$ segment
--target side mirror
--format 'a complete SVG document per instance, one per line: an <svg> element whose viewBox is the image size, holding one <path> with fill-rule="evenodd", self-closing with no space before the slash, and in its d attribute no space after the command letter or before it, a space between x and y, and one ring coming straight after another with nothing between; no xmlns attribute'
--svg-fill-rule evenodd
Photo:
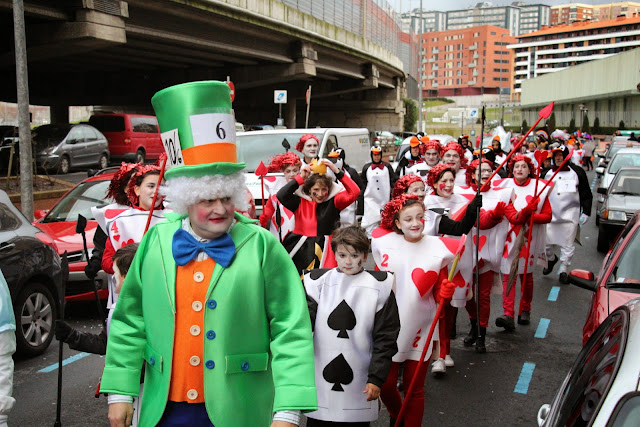
<svg viewBox="0 0 640 427"><path fill-rule="evenodd" d="M540 408L537 414L537 423L539 427L541 427L544 423L549 414L550 410L550 405L548 404L543 404Z"/></svg>
<svg viewBox="0 0 640 427"><path fill-rule="evenodd" d="M594 273L584 270L576 269L569 272L569 282L574 285L594 292L596 291L598 287L594 277Z"/></svg>
<svg viewBox="0 0 640 427"><path fill-rule="evenodd" d="M597 193L599 194L606 195L607 193L607 188L603 187L598 187L597 189Z"/></svg>
<svg viewBox="0 0 640 427"><path fill-rule="evenodd" d="M35 210L34 213L34 217L36 221L38 221L46 216L46 214L50 211L48 210Z"/></svg>
<svg viewBox="0 0 640 427"><path fill-rule="evenodd" d="M603 175L605 170L604 167L597 167L595 170L596 174L599 175Z"/></svg>

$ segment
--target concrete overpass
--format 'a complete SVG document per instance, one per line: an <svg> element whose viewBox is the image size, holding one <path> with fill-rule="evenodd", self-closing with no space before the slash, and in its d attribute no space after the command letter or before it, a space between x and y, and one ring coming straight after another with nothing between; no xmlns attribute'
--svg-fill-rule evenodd
<svg viewBox="0 0 640 427"><path fill-rule="evenodd" d="M30 103L51 106L52 121L67 121L68 105L91 105L126 111L151 112L150 99L155 92L167 86L184 82L209 79L224 80L229 76L236 86L235 109L237 120L246 123L275 123L279 107L273 103L273 90L288 89L288 104L282 109L286 127L304 127L306 88L312 84L310 125L364 127L375 129L401 130L404 110L401 102L405 89L405 77L400 60L391 53L363 37L324 22L276 0L77 0L25 0ZM16 102L15 69L11 0L0 0L0 101Z"/></svg>

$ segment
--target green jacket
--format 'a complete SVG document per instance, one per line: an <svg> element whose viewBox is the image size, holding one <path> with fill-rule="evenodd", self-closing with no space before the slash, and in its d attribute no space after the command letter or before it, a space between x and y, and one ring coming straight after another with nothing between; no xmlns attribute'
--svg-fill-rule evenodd
<svg viewBox="0 0 640 427"><path fill-rule="evenodd" d="M237 223L229 231L237 249L232 263L226 268L216 264L207 293L203 331L204 351L202 363L206 409L213 424L222 427L269 426L274 412L284 410L313 411L317 406L314 373L313 339L304 290L295 268L286 251L273 235L243 216L236 214ZM175 293L176 265L172 255L172 238L182 221L178 219L153 226L142 240L120 294L111 322L101 392L138 396L143 359L146 363L144 388L140 412L140 427L156 425L163 414L168 397L171 374L175 323ZM210 330L215 331L215 339L207 339L205 333ZM211 360L216 364L212 369L206 367L205 362Z"/></svg>

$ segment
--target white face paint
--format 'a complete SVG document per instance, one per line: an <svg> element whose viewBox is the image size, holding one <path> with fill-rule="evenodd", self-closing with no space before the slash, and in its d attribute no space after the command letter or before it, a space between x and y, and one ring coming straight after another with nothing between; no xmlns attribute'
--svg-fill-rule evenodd
<svg viewBox="0 0 640 427"><path fill-rule="evenodd" d="M454 184L455 179L453 174L449 170L442 175L442 176L436 183L435 187L436 194L441 197L449 198L453 194Z"/></svg>
<svg viewBox="0 0 640 427"><path fill-rule="evenodd" d="M296 165L291 165L286 167L283 171L283 172L286 182L288 182L292 179L299 173L300 169L300 165L298 164Z"/></svg>
<svg viewBox="0 0 640 427"><path fill-rule="evenodd" d="M458 152L454 150L449 150L444 154L443 159L443 163L447 164L453 167L456 172L459 170L461 165L461 161L460 156Z"/></svg>
<svg viewBox="0 0 640 427"><path fill-rule="evenodd" d="M350 245L341 245L343 244L337 246L335 253L337 266L340 271L348 275L358 274L362 269L367 259L368 254L364 253L358 252Z"/></svg>
<svg viewBox="0 0 640 427"><path fill-rule="evenodd" d="M417 242L422 238L422 234L424 227L424 205L416 203L402 209L399 214L397 219L395 221L397 228L401 230L406 240L410 242Z"/></svg>
<svg viewBox="0 0 640 427"><path fill-rule="evenodd" d="M514 164L514 169L513 171L514 179L520 183L524 182L529 176L530 172L529 166L525 161L521 160Z"/></svg>
<svg viewBox="0 0 640 427"><path fill-rule="evenodd" d="M311 138L305 142L305 143L303 147L303 154L305 158L312 159L317 157L319 146L318 148L318 143L315 139Z"/></svg>
<svg viewBox="0 0 640 427"><path fill-rule="evenodd" d="M425 160L428 166L434 166L439 163L440 159L439 152L435 149L427 149L425 153Z"/></svg>
<svg viewBox="0 0 640 427"><path fill-rule="evenodd" d="M422 201L424 201L426 195L426 191L424 182L422 181L416 181L412 183L411 183L407 189L405 193L405 194L412 195L416 195Z"/></svg>

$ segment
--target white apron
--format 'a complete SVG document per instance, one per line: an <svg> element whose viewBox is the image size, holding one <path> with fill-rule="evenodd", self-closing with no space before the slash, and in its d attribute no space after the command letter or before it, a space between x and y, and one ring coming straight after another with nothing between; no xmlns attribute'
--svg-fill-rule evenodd
<svg viewBox="0 0 640 427"><path fill-rule="evenodd" d="M369 167L366 172L367 184L364 194L364 214L360 225L364 228L377 223L381 221L381 211L384 206L390 199L391 190L389 176L390 171L385 165L382 169Z"/></svg>
<svg viewBox="0 0 640 427"><path fill-rule="evenodd" d="M550 223L546 225L546 235L547 245L572 246L577 233L581 206L578 190L578 175L570 167L568 171L559 171L554 179L554 185L548 197L552 208L552 219ZM553 175L554 171L549 169L544 178L548 179Z"/></svg>

